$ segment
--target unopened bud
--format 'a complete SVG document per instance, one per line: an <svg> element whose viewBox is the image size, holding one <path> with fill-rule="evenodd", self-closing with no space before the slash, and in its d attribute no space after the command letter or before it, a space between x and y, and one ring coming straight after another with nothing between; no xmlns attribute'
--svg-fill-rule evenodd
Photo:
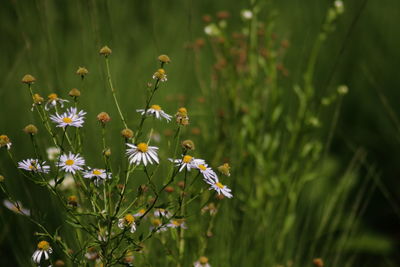
<svg viewBox="0 0 400 267"><path fill-rule="evenodd" d="M32 124L30 124L26 126L23 130L26 134L34 135L37 134L38 130L36 126Z"/></svg>

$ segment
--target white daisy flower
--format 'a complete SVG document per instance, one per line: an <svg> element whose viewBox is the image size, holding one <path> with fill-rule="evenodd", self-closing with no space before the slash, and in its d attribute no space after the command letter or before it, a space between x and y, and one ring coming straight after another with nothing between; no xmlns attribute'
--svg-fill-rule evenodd
<svg viewBox="0 0 400 267"><path fill-rule="evenodd" d="M35 263L40 264L43 254L46 261L47 260L49 259L49 254L51 254L53 250L52 249L47 241L40 241L37 246L37 250L33 253L32 258L32 259Z"/></svg>
<svg viewBox="0 0 400 267"><path fill-rule="evenodd" d="M201 257L200 257L198 261L194 262L194 265L192 266L197 267L211 267L211 266L208 262L208 258L203 256Z"/></svg>
<svg viewBox="0 0 400 267"><path fill-rule="evenodd" d="M167 81L167 77L166 73L164 69L161 68L159 69L153 74L152 78L156 80L158 80L162 82L163 82Z"/></svg>
<svg viewBox="0 0 400 267"><path fill-rule="evenodd" d="M45 161L41 163L40 164L38 159L27 159L19 162L18 163L18 168L23 169L27 171L39 173L48 173L50 169L50 166L44 165L45 163Z"/></svg>
<svg viewBox="0 0 400 267"><path fill-rule="evenodd" d="M232 198L234 196L229 192L231 192L231 188L230 190L226 185L224 185L217 179L215 180L205 180L207 183L211 185L212 186L208 189L210 190L214 189L219 195L222 194L228 198Z"/></svg>
<svg viewBox="0 0 400 267"><path fill-rule="evenodd" d="M85 257L89 260L93 261L99 258L99 254L96 249L95 247L89 247L87 250L86 254L85 252Z"/></svg>
<svg viewBox="0 0 400 267"><path fill-rule="evenodd" d="M160 208L156 209L154 212L154 216L159 217L170 217L173 215L170 212L164 209Z"/></svg>
<svg viewBox="0 0 400 267"><path fill-rule="evenodd" d="M181 167L179 169L180 173L185 167L189 171L194 168L197 168L198 165L205 164L205 161L202 159L197 159L189 155L184 155L182 159L168 159L172 162L175 163L177 167Z"/></svg>
<svg viewBox="0 0 400 267"><path fill-rule="evenodd" d="M153 161L158 164L159 160L157 154L158 147L153 146L149 146L145 143L140 143L136 146L133 144L129 144L128 142L127 146L131 148L126 149L126 153L131 164L139 165L142 161L145 166L146 166L148 162L149 164L153 164Z"/></svg>
<svg viewBox="0 0 400 267"><path fill-rule="evenodd" d="M67 100L59 98L57 94L53 93L49 95L48 96L48 100L46 104L45 105L45 109L48 110L57 106L58 103L61 107L62 109L64 106L64 102L70 102Z"/></svg>
<svg viewBox="0 0 400 267"><path fill-rule="evenodd" d="M8 136L6 135L0 135L0 148L4 146L6 146L8 150L10 149L12 144Z"/></svg>
<svg viewBox="0 0 400 267"><path fill-rule="evenodd" d="M216 173L206 164L198 164L196 167L202 174L205 180L218 180L218 177Z"/></svg>
<svg viewBox="0 0 400 267"><path fill-rule="evenodd" d="M23 207L21 202L17 201L14 203L6 199L3 202L4 206L10 210L18 214L29 216L30 216L30 210Z"/></svg>
<svg viewBox="0 0 400 267"><path fill-rule="evenodd" d="M58 157L61 152L60 148L56 147L50 147L46 149L46 152L49 160L52 161L58 159Z"/></svg>
<svg viewBox="0 0 400 267"><path fill-rule="evenodd" d="M69 152L68 156L67 154L65 154L61 155L59 164L57 163L59 167L66 172L68 172L73 174L77 173L75 172L84 169L81 167L85 165L85 160L77 154L76 155Z"/></svg>
<svg viewBox="0 0 400 267"><path fill-rule="evenodd" d="M149 116L153 116L156 118L162 120L160 119L164 118L168 121L167 122L171 121L172 117L173 116L169 115L163 111L159 105L152 105L149 109L145 110L146 109L137 109L136 111L143 115L145 114Z"/></svg>
<svg viewBox="0 0 400 267"><path fill-rule="evenodd" d="M184 220L182 219L172 219L167 225L167 227L174 228L178 228L180 227L184 229L187 229L187 227Z"/></svg>
<svg viewBox="0 0 400 267"><path fill-rule="evenodd" d="M153 220L152 218L151 224L152 222L152 227L151 225L150 230L154 231L158 233L159 232L163 232L168 230L168 227L167 226L162 224L162 221L158 218L154 218Z"/></svg>
<svg viewBox="0 0 400 267"><path fill-rule="evenodd" d="M78 112L76 108L72 107L71 107L64 113L60 115L60 114L56 113L55 115L51 115L50 118L53 122L57 124L57 127L61 127L64 128L68 126L77 127L83 127L84 119L84 115L87 113L82 110Z"/></svg>
<svg viewBox="0 0 400 267"><path fill-rule="evenodd" d="M106 179L111 179L111 177L112 173L108 172L105 171L107 170L101 169L93 169L89 168L88 171L83 172L85 178L93 179L95 185L98 186L102 184Z"/></svg>
<svg viewBox="0 0 400 267"><path fill-rule="evenodd" d="M124 229L130 227L130 232L133 233L136 231L136 227L135 220L134 216L131 214L126 214L123 218L119 219L118 223L118 227L121 229Z"/></svg>

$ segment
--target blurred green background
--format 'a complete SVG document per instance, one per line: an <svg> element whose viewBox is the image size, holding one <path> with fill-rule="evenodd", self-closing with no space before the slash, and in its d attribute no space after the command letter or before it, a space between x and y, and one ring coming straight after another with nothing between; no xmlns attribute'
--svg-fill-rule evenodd
<svg viewBox="0 0 400 267"><path fill-rule="evenodd" d="M8 134L12 139L16 154L20 158L30 155L26 147L30 147L29 140L21 130L27 124L33 122L30 97L26 87L19 82L24 74L29 73L37 78L36 88L44 96L53 92L65 96L72 87L81 87L80 78L74 73L79 66L85 66L90 72L84 86L81 101L90 118L102 111L108 111L112 117L117 118L112 102L103 100L111 98L104 75L104 61L98 54L99 47L107 45L112 48L111 66L113 78L121 103L127 113L128 121L138 120L134 109L141 107L146 95L141 94L157 66L156 57L161 54L168 54L173 61L168 67L168 85L159 92L157 99L166 110L176 110L176 102L189 107L202 95L195 77L193 52L185 48L186 44L204 36L202 17L205 13L212 15L221 10L230 11L229 27L239 25L239 11L250 6L248 1L207 0L197 1L103 1L87 0L53 1L39 0L29 1L5 0L0 3L1 62L0 97L3 101L0 107L0 132ZM370 262L372 266L398 266L400 252L396 247L400 241L399 182L400 166L397 162L400 140L400 109L398 105L400 77L398 73L400 58L400 40L398 24L400 16L400 2L391 0L372 1L351 0L344 1L345 12L338 22L337 29L328 39L322 48L317 65L315 84L318 94L335 90L337 84L347 84L350 93L344 98L338 126L335 132L331 152L333 158L344 165L348 163L356 149L363 148L367 154L364 172L374 167L379 176L362 220L365 227L383 243L365 249L365 262ZM274 20L276 35L290 43L284 63L289 72L290 80L296 82L301 80L310 49L320 29L331 1L309 0L262 1L264 12L276 14ZM20 251L23 256L31 254L31 246L24 249L19 244L34 238L26 231L19 233L17 225L23 225L20 218L0 207L1 216L0 247L0 261L3 266L14 266L18 253L9 253L14 250ZM211 53L204 50L201 68L204 73L209 73L214 59ZM26 190L34 197L36 190L13 184L21 200L29 204ZM10 168L10 162L2 158L0 165L2 172L7 172L9 179L17 173ZM110 127L118 133L121 126L116 122ZM98 152L100 148L88 143L88 149ZM196 113L193 118L200 120L203 113ZM94 135L90 138L95 142L101 137ZM95 121L89 122L95 128ZM273 23L265 19L266 24Z"/></svg>

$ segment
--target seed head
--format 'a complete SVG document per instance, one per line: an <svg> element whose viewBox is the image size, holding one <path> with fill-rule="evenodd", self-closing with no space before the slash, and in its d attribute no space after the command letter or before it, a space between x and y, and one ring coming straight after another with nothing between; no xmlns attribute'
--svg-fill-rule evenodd
<svg viewBox="0 0 400 267"><path fill-rule="evenodd" d="M81 76L82 77L83 77L89 73L87 69L84 67L79 67L77 71L76 70L76 74Z"/></svg>
<svg viewBox="0 0 400 267"><path fill-rule="evenodd" d="M195 145L193 141L191 140L184 140L182 143L182 147L188 150L195 150Z"/></svg>
<svg viewBox="0 0 400 267"><path fill-rule="evenodd" d="M70 95L68 96L74 97L78 97L82 94L81 93L77 88L74 88L70 90L68 94Z"/></svg>
<svg viewBox="0 0 400 267"><path fill-rule="evenodd" d="M38 130L36 126L32 124L30 124L26 126L25 127L23 130L26 134L35 135L37 134Z"/></svg>
<svg viewBox="0 0 400 267"><path fill-rule="evenodd" d="M170 58L166 55L160 55L158 58L159 61L163 63L169 63L171 62Z"/></svg>
<svg viewBox="0 0 400 267"><path fill-rule="evenodd" d="M104 55L105 57L109 56L112 52L112 50L107 46L105 46L101 48L99 52L101 54L99 55Z"/></svg>
<svg viewBox="0 0 400 267"><path fill-rule="evenodd" d="M36 80L36 78L29 74L26 74L22 79L22 83L29 84L33 84Z"/></svg>
<svg viewBox="0 0 400 267"><path fill-rule="evenodd" d="M44 99L43 97L36 93L36 94L33 95L33 100L34 104L35 104L39 105L43 103Z"/></svg>
<svg viewBox="0 0 400 267"><path fill-rule="evenodd" d="M134 134L134 133L131 129L127 128L125 130L124 128L121 132L121 134L125 139L129 139L133 138Z"/></svg>
<svg viewBox="0 0 400 267"><path fill-rule="evenodd" d="M110 115L109 117L108 113L104 112L102 112L98 114L97 117L98 121L100 121L103 125L111 120Z"/></svg>
<svg viewBox="0 0 400 267"><path fill-rule="evenodd" d="M314 261L313 262L314 266L319 267L323 267L324 265L324 263L322 259L320 258L316 258L312 260Z"/></svg>

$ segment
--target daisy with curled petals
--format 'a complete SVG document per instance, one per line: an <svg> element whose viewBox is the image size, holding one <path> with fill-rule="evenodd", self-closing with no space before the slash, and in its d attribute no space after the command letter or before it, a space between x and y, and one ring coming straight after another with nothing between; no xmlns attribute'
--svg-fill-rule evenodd
<svg viewBox="0 0 400 267"><path fill-rule="evenodd" d="M211 267L211 266L208 262L208 258L204 256L201 256L198 261L194 262L194 267Z"/></svg>
<svg viewBox="0 0 400 267"><path fill-rule="evenodd" d="M103 169L93 169L89 168L87 171L83 172L84 178L93 179L94 184L97 186L101 185L106 179L111 179L111 176L112 174Z"/></svg>
<svg viewBox="0 0 400 267"><path fill-rule="evenodd" d="M203 176L205 180L218 180L218 177L216 173L206 164L200 164L196 166L197 168Z"/></svg>
<svg viewBox="0 0 400 267"><path fill-rule="evenodd" d="M171 121L172 117L173 116L169 115L163 111L159 105L152 105L149 109L145 110L146 109L137 109L136 111L140 113L142 115L154 116L156 118L162 120L160 119L164 118L168 121L167 122Z"/></svg>
<svg viewBox="0 0 400 267"><path fill-rule="evenodd" d="M55 107L58 103L61 107L62 109L64 106L64 102L70 102L67 100L59 98L57 94L53 93L49 95L48 96L48 100L46 104L45 105L45 109L48 110Z"/></svg>
<svg viewBox="0 0 400 267"><path fill-rule="evenodd" d="M222 194L226 197L228 198L232 198L234 196L229 192L231 192L231 188L230 190L226 185L224 185L217 179L215 180L205 180L207 183L211 185L212 186L208 189L210 190L214 189L219 195Z"/></svg>
<svg viewBox="0 0 400 267"><path fill-rule="evenodd" d="M32 259L35 263L40 264L41 260L43 255L46 261L47 260L49 259L49 254L51 254L53 250L52 249L47 241L40 241L37 246L37 250L33 253L32 258Z"/></svg>
<svg viewBox="0 0 400 267"><path fill-rule="evenodd" d="M189 171L199 165L204 164L205 164L205 161L201 159L197 159L189 155L184 155L182 159L168 159L172 162L175 163L177 167L181 167L179 168L179 172L180 172L185 168Z"/></svg>
<svg viewBox="0 0 400 267"><path fill-rule="evenodd" d="M145 143L140 143L137 145L127 143L128 148L129 147L126 151L130 164L133 164L138 165L143 162L143 163L146 167L147 163L152 164L153 164L153 161L158 164L159 160L157 154L158 147L153 146L149 146Z"/></svg>
<svg viewBox="0 0 400 267"><path fill-rule="evenodd" d="M130 232L133 233L136 231L136 227L135 220L134 216L131 214L126 214L123 218L119 219L118 223L118 227L121 229L130 228Z"/></svg>
<svg viewBox="0 0 400 267"><path fill-rule="evenodd" d="M39 173L48 173L50 169L50 166L45 165L44 166L45 162L40 163L38 159L28 159L18 162L18 168L23 169L27 171Z"/></svg>
<svg viewBox="0 0 400 267"><path fill-rule="evenodd" d="M59 163L57 163L58 167L61 167L62 170L66 172L68 172L74 174L78 171L82 170L84 165L85 165L85 160L77 154L76 155L69 152L68 156L67 154L65 154L61 155L60 158Z"/></svg>
<svg viewBox="0 0 400 267"><path fill-rule="evenodd" d="M0 135L0 148L4 146L6 146L8 150L10 149L12 144L8 136L6 135Z"/></svg>
<svg viewBox="0 0 400 267"><path fill-rule="evenodd" d="M4 206L10 210L18 214L29 216L30 216L30 210L23 207L21 203L22 202L16 201L17 202L12 202L6 199L3 202Z"/></svg>
<svg viewBox="0 0 400 267"><path fill-rule="evenodd" d="M83 127L84 119L84 115L87 113L82 110L78 112L76 108L72 107L68 109L67 110L67 111L60 115L61 114L56 113L55 115L51 115L50 118L53 122L57 124L57 127L61 127L64 128L68 126L77 127Z"/></svg>

